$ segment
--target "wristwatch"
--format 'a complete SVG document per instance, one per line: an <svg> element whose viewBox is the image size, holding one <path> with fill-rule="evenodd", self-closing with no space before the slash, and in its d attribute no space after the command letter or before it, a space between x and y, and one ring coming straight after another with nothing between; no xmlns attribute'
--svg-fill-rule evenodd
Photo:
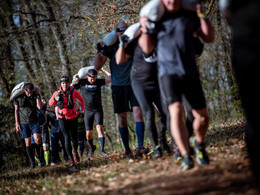
<svg viewBox="0 0 260 195"><path fill-rule="evenodd" d="M36 96L36 99L40 99L40 95L38 93Z"/></svg>

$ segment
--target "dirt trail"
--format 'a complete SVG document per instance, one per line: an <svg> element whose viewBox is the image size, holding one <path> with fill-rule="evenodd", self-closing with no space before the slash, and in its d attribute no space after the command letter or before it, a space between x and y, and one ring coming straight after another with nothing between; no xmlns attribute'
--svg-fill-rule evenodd
<svg viewBox="0 0 260 195"><path fill-rule="evenodd" d="M200 166L196 164L195 168L184 172L180 172L180 165L173 162L172 156L164 156L163 158L155 160L151 159L146 155L145 158L133 160L122 159L118 152L108 154L106 157L96 157L93 159L84 158L78 173L72 173L68 172L67 166L63 164L56 167L37 168L32 171L24 170L2 175L0 187L0 194L4 193L11 194L17 193L32 194L36 193L43 194L58 194L62 193L69 194L138 194L146 195L151 194L222 194L245 194L256 195L260 194L260 190L257 186L254 178L250 170L250 166L243 138L243 124L239 123L238 124L226 125L210 130L207 136L207 148L211 161L210 165L206 166Z"/></svg>

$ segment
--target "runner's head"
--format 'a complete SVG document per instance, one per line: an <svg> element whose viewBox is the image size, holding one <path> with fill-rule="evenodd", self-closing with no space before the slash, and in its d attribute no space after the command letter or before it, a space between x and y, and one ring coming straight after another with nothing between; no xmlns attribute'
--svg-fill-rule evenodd
<svg viewBox="0 0 260 195"><path fill-rule="evenodd" d="M70 80L68 76L66 75L65 75L61 77L60 82L61 87L63 91L67 91L68 90L70 85L69 84Z"/></svg>
<svg viewBox="0 0 260 195"><path fill-rule="evenodd" d="M118 38L123 34L128 27L128 25L124 22L123 21L119 22L116 26L116 34Z"/></svg>
<svg viewBox="0 0 260 195"><path fill-rule="evenodd" d="M34 91L34 85L31 83L26 83L24 86L24 91L26 95L26 96L31 97Z"/></svg>
<svg viewBox="0 0 260 195"><path fill-rule="evenodd" d="M97 73L98 74L96 70L94 69L90 69L88 72L87 77L88 81L92 84L96 81L97 77Z"/></svg>
<svg viewBox="0 0 260 195"><path fill-rule="evenodd" d="M162 0L163 3L165 7L168 12L175 12L179 10L181 5L181 0Z"/></svg>

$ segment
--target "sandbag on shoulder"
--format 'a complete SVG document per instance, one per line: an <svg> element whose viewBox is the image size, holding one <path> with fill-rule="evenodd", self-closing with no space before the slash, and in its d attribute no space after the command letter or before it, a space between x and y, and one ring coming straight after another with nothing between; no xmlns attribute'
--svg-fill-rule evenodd
<svg viewBox="0 0 260 195"><path fill-rule="evenodd" d="M141 18L142 16L146 16L151 22L147 22L146 26L147 26L148 29L153 29L154 27L154 23L160 20L164 14L165 10L165 8L161 0L151 0L141 8L139 16L140 14ZM192 11L196 11L196 6L199 2L200 4L200 0L182 0L181 3L181 7L184 9Z"/></svg>
<svg viewBox="0 0 260 195"><path fill-rule="evenodd" d="M141 8L139 16L140 14L141 18L143 16L147 16L150 21L155 22L159 21L162 17L165 11L165 8L161 0L151 0Z"/></svg>
<svg viewBox="0 0 260 195"><path fill-rule="evenodd" d="M78 76L80 80L81 79L85 77L90 69L95 69L94 66L87 66L89 67L85 67L81 68L78 72Z"/></svg>
<svg viewBox="0 0 260 195"><path fill-rule="evenodd" d="M111 32L105 35L105 36L102 40L102 41L106 46L110 46L114 44L115 42L116 44L117 38L116 34L113 30L113 32Z"/></svg>
<svg viewBox="0 0 260 195"><path fill-rule="evenodd" d="M13 89L11 93L10 100L11 101L12 101L20 95L24 93L24 85L28 82L22 82L18 84L13 88Z"/></svg>
<svg viewBox="0 0 260 195"><path fill-rule="evenodd" d="M129 43L136 38L141 34L140 27L140 23L138 23L140 22L136 23L128 27L124 33L122 35L122 39L125 43Z"/></svg>

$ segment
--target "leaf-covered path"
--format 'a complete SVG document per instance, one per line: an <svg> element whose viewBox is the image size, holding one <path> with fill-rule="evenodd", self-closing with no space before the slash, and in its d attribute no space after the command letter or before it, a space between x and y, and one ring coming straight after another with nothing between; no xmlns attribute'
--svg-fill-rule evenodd
<svg viewBox="0 0 260 195"><path fill-rule="evenodd" d="M194 169L184 172L179 171L179 164L175 164L171 156L165 156L158 160L151 159L147 156L141 159L131 160L123 159L120 153L111 153L104 157L96 157L92 159L84 158L80 166L80 171L76 173L70 173L66 165L61 165L54 167L37 168L31 171L25 170L10 173L6 173L1 176L0 193L15 194L33 194L37 193L44 194L143 194L233 194L260 194L260 190L256 185L255 180L250 170L250 167L243 138L243 123L236 123L238 124L226 125L210 130L207 136L208 152L211 159L210 165L206 166L200 166L196 164Z"/></svg>

